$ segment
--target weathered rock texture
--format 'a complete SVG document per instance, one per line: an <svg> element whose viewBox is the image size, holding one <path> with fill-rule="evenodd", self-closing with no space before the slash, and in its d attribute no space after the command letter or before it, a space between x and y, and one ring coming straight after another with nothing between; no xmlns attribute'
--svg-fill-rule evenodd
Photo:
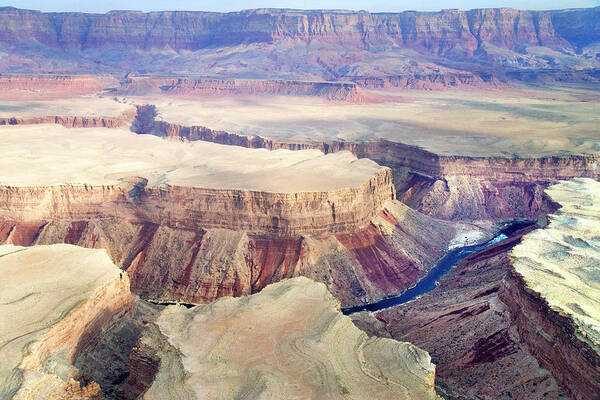
<svg viewBox="0 0 600 400"><path fill-rule="evenodd" d="M179 71L217 76L253 77L257 76L310 77L331 80L355 80L366 86L386 84L416 87L457 86L465 83L495 82L495 74L503 79L505 71L541 69L567 71L596 80L599 66L594 47L600 40L600 31L597 26L599 8L555 11L528 11L509 9L445 10L438 12L369 13L362 11L260 9L229 13L112 11L106 14L44 13L7 7L0 10L0 43L9 55L0 64L0 71L56 71L165 72L167 64Z"/></svg>
<svg viewBox="0 0 600 400"><path fill-rule="evenodd" d="M36 127L5 127L1 136L5 151L15 156L2 158L1 195L4 207L0 217L23 221L58 219L83 219L97 215L140 223L151 223L193 230L198 227L244 230L256 233L275 233L281 235L331 233L355 230L367 224L384 202L395 197L390 170L367 160L357 160L351 154L324 155L318 151L298 152L270 152L220 146L203 142L188 144L172 142L124 131L116 132L102 129L70 131L51 125ZM36 157L21 156L35 148ZM32 169L40 172L31 175Z"/></svg>
<svg viewBox="0 0 600 400"><path fill-rule="evenodd" d="M367 160L358 160L348 153L325 155L314 150L302 152L251 150L199 142L181 143L122 131L102 129L69 130L54 126L4 127L3 148L14 157L3 157L0 193L0 241L19 245L69 243L87 247L106 248L115 263L128 271L134 292L158 299L202 303L227 295L239 296L257 292L270 283L301 275L325 282L346 307L397 293L415 283L443 254L456 231L453 225L427 217L395 201L390 171ZM27 155L35 148L35 158Z"/></svg>
<svg viewBox="0 0 600 400"><path fill-rule="evenodd" d="M464 259L440 280L440 285L434 290L411 302L374 313L360 313L351 315L355 323L362 329L373 334L413 343L429 352L437 367L436 382L440 391L452 399L556 399L565 398L565 394L552 374L537 361L536 355L520 336L518 327L511 317L511 310L501 299L502 283L510 268L508 253L520 241L522 235L533 228L528 228L509 239L487 248Z"/></svg>
<svg viewBox="0 0 600 400"><path fill-rule="evenodd" d="M178 306L168 306L156 320L157 330L145 332L135 350L141 358L160 360L154 381L143 395L143 399L163 399L167 397L182 399L228 399L242 396L249 399L356 398L435 399L434 382L434 367L427 353L410 344L387 339L369 337L353 325L350 318L341 314L338 303L324 286L303 278L296 278L267 286L261 293L239 299L227 297L210 304L189 309Z"/></svg>
<svg viewBox="0 0 600 400"><path fill-rule="evenodd" d="M106 327L113 317L129 312L133 302L129 287L129 278L111 262L105 251L84 249L72 245L57 245L26 248L10 245L0 246L0 266L4 283L0 291L0 353L2 361L0 365L0 397L20 399L67 399L74 398L98 399L103 397L97 384L93 382L84 387L77 381L78 371L72 364L83 348L96 339L100 331Z"/></svg>
<svg viewBox="0 0 600 400"><path fill-rule="evenodd" d="M190 303L204 303L223 296L239 296L257 292L270 283L301 275L326 283L332 292L346 306L359 304L395 294L412 285L426 273L444 253L455 234L455 228L447 223L426 217L398 202L388 202L368 224L360 229L347 233L294 236L259 234L242 231L203 228L199 226L194 229L176 228L150 223L134 223L97 214L85 219L55 219L40 221L0 220L0 242L20 245L68 243L95 248L106 248L115 263L128 271L133 291L152 298L167 300L179 300Z"/></svg>
<svg viewBox="0 0 600 400"><path fill-rule="evenodd" d="M600 155L572 155L525 158L449 156L440 155L412 146L386 140L360 143L346 142L288 143L255 136L251 137L213 130L202 126L184 126L164 121L156 121L148 131L144 132L174 139L190 141L200 140L252 148L282 149L298 150L316 148L327 154L348 150L360 158L367 158L392 169L398 199L427 215L449 220L478 220L482 219L503 220L514 218L526 218L533 219L554 209L555 205L544 193L544 188L558 180L576 177L586 177L600 179ZM138 114L145 112L143 108L138 110Z"/></svg>
<svg viewBox="0 0 600 400"><path fill-rule="evenodd" d="M590 179L578 179L551 186L546 192L561 205L560 211L550 217L550 225L525 236L521 244L513 249L511 256L512 270L506 281L502 299L508 306L521 335L544 367L549 369L576 399L596 399L600 394L600 195L600 183Z"/></svg>
<svg viewBox="0 0 600 400"><path fill-rule="evenodd" d="M148 76L130 76L122 81L117 89L116 93L120 95L142 95L161 94L180 97L234 96L263 95L306 96L320 97L328 100L352 103L363 103L375 96L370 96L364 92L354 83L318 82L282 80L223 79L158 77Z"/></svg>

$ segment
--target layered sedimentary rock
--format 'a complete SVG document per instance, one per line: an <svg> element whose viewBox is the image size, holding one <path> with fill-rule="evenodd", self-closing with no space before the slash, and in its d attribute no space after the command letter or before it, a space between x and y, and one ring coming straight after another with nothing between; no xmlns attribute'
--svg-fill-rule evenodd
<svg viewBox="0 0 600 400"><path fill-rule="evenodd" d="M395 294L417 282L444 252L456 233L455 226L426 217L398 202L388 202L365 227L346 233L293 236L255 233L222 229L210 229L199 226L192 229L176 228L150 223L134 223L97 214L84 219L59 219L24 221L5 219L0 223L0 242L20 245L68 243L95 248L106 248L113 261L128 271L133 291L154 299L183 301L190 303L204 303L223 296L239 296L257 292L272 282L301 275L326 283L333 294L346 306L357 305Z"/></svg>
<svg viewBox="0 0 600 400"><path fill-rule="evenodd" d="M2 217L18 220L46 220L56 218L74 219L97 215L191 229L201 226L218 228L243 229L253 232L287 234L338 232L353 230L365 225L385 201L394 197L390 170L367 160L358 160L348 153L325 155L317 151L295 152L272 152L220 146L203 142L191 144L172 142L124 131L97 129L67 130L54 124L36 127L4 127L2 137L5 152L15 157L3 157L2 196L7 208ZM30 174L30 170L40 170L38 174ZM36 156L26 157L32 150Z"/></svg>
<svg viewBox="0 0 600 400"><path fill-rule="evenodd" d="M352 103L363 103L369 99L369 95L365 93L354 83L319 82L283 80L222 79L157 77L147 76L131 76L122 81L116 92L121 95L142 95L161 94L180 97L236 96L261 95L307 96L318 97L333 101L338 101Z"/></svg>
<svg viewBox="0 0 600 400"><path fill-rule="evenodd" d="M162 399L166 397L188 399L271 398L362 398L435 399L434 382L434 367L427 353L410 344L387 339L369 337L353 325L350 318L341 314L338 303L324 286L303 278L296 278L267 286L261 293L242 298L224 298L210 304L189 309L177 306L168 306L155 321L157 329L147 331L140 340L136 349L137 357L157 360L158 367L151 385L141 398ZM132 371L128 381L137 382L136 372L145 380L144 371Z"/></svg>
<svg viewBox="0 0 600 400"><path fill-rule="evenodd" d="M51 245L27 248L10 245L0 246L0 267L3 277L3 284L0 290L0 353L2 361L0 365L0 397L20 399L62 399L73 398L98 399L103 397L97 384L92 382L85 386L78 382L79 372L72 364L82 349L97 338L101 330L105 329L113 317L128 313L133 303L127 275L113 264L105 251L84 249L73 245Z"/></svg>
<svg viewBox="0 0 600 400"><path fill-rule="evenodd" d="M590 179L577 179L559 183L547 189L548 194L561 205L561 209L550 217L550 225L525 236L522 243L511 252L512 270L506 281L502 299L508 306L521 335L544 367L548 368L576 399L596 399L600 393L600 287L599 283L600 259L600 183Z"/></svg>
<svg viewBox="0 0 600 400"><path fill-rule="evenodd" d="M3 159L2 194L3 207L0 213L0 241L20 245L45 244L65 242L87 247L106 248L115 263L128 271L135 292L155 299L202 303L227 295L239 296L257 292L270 283L302 274L325 283L347 307L397 293L419 280L443 253L456 234L455 226L425 216L395 201L390 171L367 160L358 160L349 153L324 154L314 150L302 152L253 150L201 142L180 143L118 130L94 129L66 129L55 126L5 127L2 136L7 156Z"/></svg>
<svg viewBox="0 0 600 400"><path fill-rule="evenodd" d="M367 13L363 11L262 9L228 13L111 11L105 14L47 13L3 7L0 11L0 45L12 51L0 65L6 71L56 71L164 72L167 64L184 73L201 73L208 76L251 76L308 77L332 80L353 79L365 83L376 77L390 82L402 75L410 75L417 87L432 80L447 81L451 86L463 83L461 76L472 76L474 82L493 81L490 75L504 76L504 71L555 68L577 72L599 68L594 45L600 41L600 33L597 27L598 8L556 11L532 11L508 9L448 10L437 12ZM39 48L31 47L31 42L38 42ZM460 70L450 68L455 63Z"/></svg>
<svg viewBox="0 0 600 400"><path fill-rule="evenodd" d="M98 92L117 83L116 79L107 75L50 75L46 74L36 75L12 75L0 75L0 89L3 93L3 100L14 99L30 99L41 98L50 99L59 98L65 96L70 96L90 94Z"/></svg>
<svg viewBox="0 0 600 400"><path fill-rule="evenodd" d="M464 259L440 280L439 286L434 290L408 303L373 313L364 312L352 315L354 322L362 329L376 335L414 343L429 352L436 367L436 383L441 393L453 399L473 398L482 399L549 399L565 398L565 393L551 372L538 362L536 355L520 336L518 327L511 317L511 310L501 299L502 283L510 268L509 251L520 242L521 236L534 228L527 228L510 238Z"/></svg>
<svg viewBox="0 0 600 400"><path fill-rule="evenodd" d="M160 120L149 124L144 132L174 139L190 141L200 140L252 148L282 149L298 150L315 148L327 153L350 151L358 157L371 159L392 169L399 200L428 215L443 219L464 220L527 218L533 219L552 210L556 207L544 193L544 188L558 180L576 177L586 177L600 179L600 156L594 154L533 157L477 157L440 155L417 147L382 139L375 141L357 143L348 141L310 142L295 143L259 137L238 135L201 126L187 126ZM147 109L138 107L138 115L148 113Z"/></svg>

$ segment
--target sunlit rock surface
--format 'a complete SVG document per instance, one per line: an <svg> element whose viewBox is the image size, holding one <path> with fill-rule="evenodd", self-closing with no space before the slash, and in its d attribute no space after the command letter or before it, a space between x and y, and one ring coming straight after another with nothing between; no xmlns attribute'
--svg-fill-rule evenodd
<svg viewBox="0 0 600 400"><path fill-rule="evenodd" d="M541 294L552 309L569 316L574 320L578 327L580 338L595 347L596 351L600 352L600 182L589 179L577 179L555 185L545 191L563 207L556 214L550 216L550 224L544 229L535 231L527 235L519 246L515 247L513 254L514 269L523 277L529 288Z"/></svg>
<svg viewBox="0 0 600 400"><path fill-rule="evenodd" d="M577 399L597 399L600 392L600 182L589 179L575 179L561 182L547 189L547 193L563 207L549 217L550 221L546 228L537 230L525 236L522 243L513 249L512 256L513 273L506 278L506 289L503 299L509 307L522 337L528 342L538 358Z"/></svg>
<svg viewBox="0 0 600 400"><path fill-rule="evenodd" d="M22 247L10 245L0 246L0 270L2 274L2 284L0 288L0 383L0 398L33 399L101 398L101 393L97 383L91 382L87 386L77 383L78 371L72 364L81 349L94 339L113 317L129 311L133 301L129 288L128 276L113 264L105 251L86 249L69 245L56 244L48 246Z"/></svg>
<svg viewBox="0 0 600 400"><path fill-rule="evenodd" d="M137 358L160 359L160 366L153 383L144 395L144 399L230 399L234 398L261 399L351 398L356 399L434 399L434 367L427 353L410 344L388 339L369 337L353 325L350 318L339 313L339 304L323 286L305 278L296 278L270 285L258 294L241 298L224 298L207 305L188 309L178 306L168 306L155 321L159 329L143 336L137 347L146 357L138 354Z"/></svg>
<svg viewBox="0 0 600 400"><path fill-rule="evenodd" d="M4 151L0 164L0 183L15 186L43 186L76 183L94 185L117 184L121 178L137 176L147 178L149 187L164 184L183 186L228 189L239 189L274 192L290 192L332 190L351 187L358 187L384 167L365 159L358 160L348 152L326 155L316 149L296 152L281 150L270 152L264 149L248 149L203 142L186 143L166 141L149 135L138 135L125 130L111 130L98 128L69 130L57 125L0 127L0 145Z"/></svg>
<svg viewBox="0 0 600 400"><path fill-rule="evenodd" d="M199 226L284 234L336 232L354 230L367 224L384 202L394 198L391 170L366 159L358 159L348 152L325 155L317 150L300 151L253 149L203 142L185 143L165 140L120 129L84 128L67 129L58 125L0 126L0 146L4 154L0 161L0 197L4 202L0 216L19 221L87 218L94 215L196 230Z"/></svg>

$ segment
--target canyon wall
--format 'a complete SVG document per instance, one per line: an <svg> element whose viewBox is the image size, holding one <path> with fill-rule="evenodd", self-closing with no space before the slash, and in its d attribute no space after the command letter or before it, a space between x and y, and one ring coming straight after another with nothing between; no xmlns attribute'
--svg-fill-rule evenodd
<svg viewBox="0 0 600 400"><path fill-rule="evenodd" d="M600 296L598 272L600 257L598 232L600 232L600 182L589 179L575 179L556 184L547 189L548 194L561 205L560 209L549 217L549 226L526 235L521 244L511 251L511 269L505 280L501 298L508 306L520 333L538 359L570 392L575 399L595 400L600 392Z"/></svg>
<svg viewBox="0 0 600 400"><path fill-rule="evenodd" d="M149 223L132 223L122 218L112 218L92 213L85 219L58 219L18 221L4 217L0 223L0 242L26 246L37 244L66 243L93 248L105 248L115 264L127 270L133 291L153 299L181 301L191 303L204 303L223 296L239 296L257 292L270 283L300 275L325 283L333 294L346 306L361 304L394 294L415 284L436 262L445 252L448 244L455 236L457 230L452 224L427 217L396 201L388 201L366 225L353 231L333 234L283 236L275 234L258 234L242 230L212 229L197 226L192 229Z"/></svg>
<svg viewBox="0 0 600 400"><path fill-rule="evenodd" d="M66 49L87 49L113 45L138 49L162 48L169 47L176 50L195 50L210 46L229 46L243 43L266 42L288 38L307 40L319 40L366 48L373 46L399 46L426 51L431 54L441 54L452 51L475 52L483 41L502 47L529 45L569 45L575 48L600 40L600 30L595 23L600 12L599 8L556 11L528 11L509 9L445 10L438 12L375 13L344 11L312 11L263 9L224 13L173 11L165 12L112 11L106 14L48 13L6 7L0 10L0 42L13 43L23 40L34 40L49 46Z"/></svg>
<svg viewBox="0 0 600 400"><path fill-rule="evenodd" d="M147 187L147 179L130 180L119 185L72 185L29 187L0 186L0 198L4 207L0 211L0 218L18 221L95 218L118 218L137 223L159 224L174 228L193 229L199 227L244 230L254 233L274 233L280 235L321 234L356 230L367 224L386 201L394 198L391 170L382 168L377 174L359 187L320 192L278 193L186 187L181 186Z"/></svg>
<svg viewBox="0 0 600 400"><path fill-rule="evenodd" d="M353 82L362 87L399 87L431 90L467 86L497 86L515 79L536 79L536 71L558 72L543 75L544 80L598 81L600 62L595 49L600 39L600 32L595 21L599 18L600 8L547 11L534 11L507 9L445 10L434 12L371 13L364 11L262 9L225 13L174 11L144 13L137 11L112 11L105 14L49 13L5 7L0 9L0 45L7 56L0 60L0 72L32 72L142 74L176 71L180 74L224 78L253 78L342 82ZM344 90L329 92L346 98L348 92Z"/></svg>
<svg viewBox="0 0 600 400"><path fill-rule="evenodd" d="M476 220L483 219L502 220L518 218L535 219L539 216L553 210L556 206L544 193L544 188L557 181L574 177L586 177L600 179L600 155L572 155L531 158L477 157L439 155L416 147L386 140L359 143L349 142L287 143L255 136L251 137L213 130L202 126L184 126L163 121L156 121L144 132L178 140L198 140L254 148L301 150L315 148L327 153L349 151L361 158L367 158L391 168L398 199L425 214L438 218L456 220ZM138 116L148 112L143 106L138 108Z"/></svg>
<svg viewBox="0 0 600 400"><path fill-rule="evenodd" d="M228 96L267 95L308 96L320 97L332 101L346 102L356 104L367 102L371 96L365 93L355 83L317 82L286 80L221 79L163 77L147 76L127 76L120 84L115 93L121 95L138 95L161 94L180 97Z"/></svg>
<svg viewBox="0 0 600 400"><path fill-rule="evenodd" d="M355 323L362 329L372 334L411 342L428 351L436 365L436 382L440 393L451 399L476 398L484 400L517 399L521 400L538 399L551 400L564 397L566 393L549 370L540 364L518 332L517 326L511 317L511 310L500 298L499 292L503 289L503 281L509 269L509 252L521 241L521 237L536 227L528 227L511 237L465 258L441 278L436 289L410 302L372 313L361 312L351 315Z"/></svg>

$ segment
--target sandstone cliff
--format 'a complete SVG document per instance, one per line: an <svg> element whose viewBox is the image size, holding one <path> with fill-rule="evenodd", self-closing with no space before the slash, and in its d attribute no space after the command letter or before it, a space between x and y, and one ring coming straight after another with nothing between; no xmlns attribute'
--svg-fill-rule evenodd
<svg viewBox="0 0 600 400"><path fill-rule="evenodd" d="M156 121L144 132L179 140L193 141L198 140L254 148L301 150L315 148L327 154L348 150L360 158L368 158L391 168L398 199L424 213L438 218L456 220L477 220L481 219L504 220L514 218L526 218L533 219L554 209L555 205L544 193L544 188L554 182L575 177L585 177L600 179L600 155L569 155L525 158L449 156L435 154L417 147L386 140L358 143L337 141L325 142L290 143L256 136L251 137L213 130L203 126L184 126L164 121ZM145 115L147 109L138 107L138 115Z"/></svg>
<svg viewBox="0 0 600 400"><path fill-rule="evenodd" d="M138 223L150 223L193 230L198 227L235 229L258 233L273 233L284 235L331 233L355 230L367 224L384 202L394 198L391 171L367 160L358 160L349 154L324 155L318 151L295 152L272 152L220 146L204 142L189 144L170 142L149 136L120 131L116 134L106 129L67 130L56 126L47 125L34 128L5 127L1 139L5 150L14 156L2 158L1 195L4 206L0 216L18 221L61 219L81 219L99 215L105 218L119 218ZM35 148L35 157L19 156ZM38 174L29 174L30 170L39 170ZM321 179L326 172L328 180ZM140 152L140 147L150 150Z"/></svg>
<svg viewBox="0 0 600 400"><path fill-rule="evenodd" d="M7 245L0 247L0 266L5 284L0 292L0 335L3 345L0 351L3 360L0 364L0 397L20 399L61 399L74 398L98 399L103 397L97 384L93 382L83 388L78 381L78 371L72 364L82 348L97 338L99 332L107 326L113 317L129 312L133 301L129 288L129 278L112 263L105 252L100 250L89 250L67 245L38 246L29 248Z"/></svg>
<svg viewBox="0 0 600 400"><path fill-rule="evenodd" d="M179 78L144 76L130 76L121 82L116 92L120 95L138 95L161 94L180 97L234 96L265 95L312 96L334 101L353 103L363 103L370 100L371 96L363 91L354 83L319 82L284 80L218 79L198 78Z"/></svg>
<svg viewBox="0 0 600 400"><path fill-rule="evenodd" d="M387 339L369 337L353 325L349 317L342 315L337 302L324 286L303 278L297 278L267 286L258 294L242 298L224 298L210 304L189 309L173 306L166 308L157 318L155 331L149 330L143 335L136 349L137 357L160 359L154 380L143 396L144 399L161 399L174 396L179 399L227 399L242 395L248 399L263 398L361 398L435 399L434 382L435 366L431 364L428 354L412 345ZM137 371L133 370L129 380L135 382Z"/></svg>
<svg viewBox="0 0 600 400"><path fill-rule="evenodd" d="M549 226L526 235L523 242L512 251L511 272L506 280L502 299L509 306L513 318L525 340L542 365L549 369L576 399L596 399L600 391L600 292L598 288L598 270L600 263L600 254L598 250L598 233L600 229L600 183L590 179L576 179L552 186L547 190L550 196L560 204L562 208L550 217Z"/></svg>
<svg viewBox="0 0 600 400"><path fill-rule="evenodd" d="M308 77L331 80L354 79L366 85L372 77L387 82L397 81L397 76L408 75L417 88L433 80L448 81L450 86L465 84L463 77L477 84L505 79L505 72L515 70L558 69L580 74L600 68L593 46L600 40L600 32L597 26L599 8L555 11L532 11L508 9L446 10L435 12L374 13L346 11L262 9L228 13L112 11L106 14L44 13L7 7L0 10L0 45L13 51L0 65L0 71L56 71L165 72L165 65L177 65L177 70L209 76L262 77ZM26 43L39 42L42 52ZM346 50L343 56L334 54L341 48ZM224 54L218 52L221 48L229 48ZM396 62L389 63L390 55Z"/></svg>
<svg viewBox="0 0 600 400"><path fill-rule="evenodd" d="M270 283L301 274L325 283L345 305L353 305L395 294L417 282L445 251L456 230L451 224L429 218L395 201L390 170L367 160L358 160L348 152L325 155L315 150L301 152L253 150L201 142L185 143L108 129L66 129L50 125L35 127L5 127L0 139L9 157L2 158L0 198L0 241L20 245L60 243L65 242L93 248L106 248L115 263L128 271L135 292L155 299L202 303L227 295L238 296L257 292Z"/></svg>
<svg viewBox="0 0 600 400"><path fill-rule="evenodd" d="M0 223L0 242L21 245L68 243L90 248L106 248L113 262L128 271L133 292L152 298L163 300L178 300L189 303L204 303L223 296L239 296L257 292L272 282L301 275L326 283L333 294L346 306L361 304L395 294L415 284L446 250L456 231L450 224L426 217L397 202L388 202L365 227L346 233L293 236L253 233L241 230L210 229L197 226L193 229L146 223L133 223L97 214L84 219L60 219L15 221L3 218Z"/></svg>

